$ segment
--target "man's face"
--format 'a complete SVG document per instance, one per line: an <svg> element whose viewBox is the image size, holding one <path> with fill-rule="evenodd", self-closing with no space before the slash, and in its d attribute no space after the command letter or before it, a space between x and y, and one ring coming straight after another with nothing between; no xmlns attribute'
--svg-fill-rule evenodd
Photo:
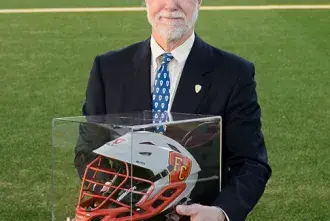
<svg viewBox="0 0 330 221"><path fill-rule="evenodd" d="M152 25L153 29L167 41L172 41L180 39L187 31L191 30L194 26L198 16L198 12L201 0L145 0L147 8L148 21Z"/></svg>

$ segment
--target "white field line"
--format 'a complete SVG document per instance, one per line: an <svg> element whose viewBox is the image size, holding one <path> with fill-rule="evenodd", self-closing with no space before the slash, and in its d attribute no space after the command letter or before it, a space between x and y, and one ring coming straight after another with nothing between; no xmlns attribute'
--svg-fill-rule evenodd
<svg viewBox="0 0 330 221"><path fill-rule="evenodd" d="M0 14L26 13L52 13L75 12L121 12L144 11L147 9L144 7L94 7L90 8L43 8L21 9L0 9ZM326 4L324 5L264 5L242 6L202 6L200 10L291 10L295 9L299 10L305 9L309 10L310 9L330 9L330 4Z"/></svg>

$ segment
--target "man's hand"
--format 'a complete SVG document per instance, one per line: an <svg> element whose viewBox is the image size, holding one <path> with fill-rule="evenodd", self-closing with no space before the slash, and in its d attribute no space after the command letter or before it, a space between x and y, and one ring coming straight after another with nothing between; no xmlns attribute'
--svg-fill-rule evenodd
<svg viewBox="0 0 330 221"><path fill-rule="evenodd" d="M191 205L178 205L176 208L177 213L181 215L188 216L190 216L190 220L193 221L223 221L227 220L223 212L220 208L212 206L205 206L198 204L193 204Z"/></svg>

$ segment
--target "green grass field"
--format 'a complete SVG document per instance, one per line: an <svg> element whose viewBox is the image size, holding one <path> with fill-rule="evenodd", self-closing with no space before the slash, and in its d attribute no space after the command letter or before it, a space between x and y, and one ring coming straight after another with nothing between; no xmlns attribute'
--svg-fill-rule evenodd
<svg viewBox="0 0 330 221"><path fill-rule="evenodd" d="M265 193L255 209L249 216L249 220L266 221L280 220L295 221L330 221L330 98L330 41L330 10L284 10L282 11L202 11L196 29L199 36L213 45L237 54L255 62L259 97L263 112L263 127L273 174ZM54 117L71 116L79 115L91 66L95 55L111 50L120 48L150 36L150 29L144 12L107 13L11 14L0 14L0 92L0 117L1 121L0 134L0 220L13 221L39 221L50 220L48 191L50 183L51 133L51 122ZM0 8L49 7L116 6L141 5L141 0L111 1L100 0L96 1L45 1L37 0L25 1L14 0L0 2ZM316 3L329 3L329 1L253 1L226 1L204 0L208 5L237 4Z"/></svg>

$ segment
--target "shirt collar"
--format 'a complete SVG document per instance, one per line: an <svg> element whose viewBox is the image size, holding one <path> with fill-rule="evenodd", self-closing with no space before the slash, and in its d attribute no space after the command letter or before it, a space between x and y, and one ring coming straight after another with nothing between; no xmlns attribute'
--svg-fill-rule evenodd
<svg viewBox="0 0 330 221"><path fill-rule="evenodd" d="M195 33L193 32L191 36L182 44L178 47L171 51L171 53L173 56L178 62L179 63L185 62L190 52L194 42L195 38ZM165 52L158 44L153 37L154 36L151 36L150 47L151 47L152 61L153 67L157 67L157 59Z"/></svg>

